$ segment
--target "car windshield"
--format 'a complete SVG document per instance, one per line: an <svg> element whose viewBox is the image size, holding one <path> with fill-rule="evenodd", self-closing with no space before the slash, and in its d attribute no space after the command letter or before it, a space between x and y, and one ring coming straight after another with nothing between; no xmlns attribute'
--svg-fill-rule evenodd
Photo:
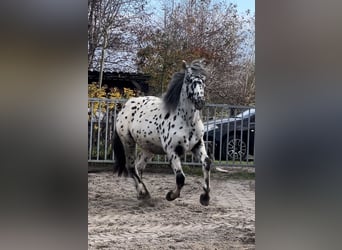
<svg viewBox="0 0 342 250"><path fill-rule="evenodd" d="M252 115L255 114L255 110L256 109L253 108L249 109L241 113L236 116L238 118L242 118L242 117L244 118Z"/></svg>

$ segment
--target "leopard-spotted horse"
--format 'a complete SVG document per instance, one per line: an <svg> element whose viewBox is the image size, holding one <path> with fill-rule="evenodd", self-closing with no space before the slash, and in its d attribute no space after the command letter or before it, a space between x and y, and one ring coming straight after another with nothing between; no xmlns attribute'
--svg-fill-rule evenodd
<svg viewBox="0 0 342 250"><path fill-rule="evenodd" d="M150 195L143 182L140 174L145 167L147 162L151 160L154 154L166 154L176 177L176 185L175 189L168 192L166 198L169 202L180 196L180 191L184 185L185 179L181 164L181 157L186 153L191 151L195 157L201 162L204 178L203 192L200 196L200 203L205 206L209 205L210 179L210 171L211 161L207 154L203 140L204 126L201 120L199 111L204 107L205 103L204 92L207 75L202 60L195 60L189 65L183 60L183 70L174 74L166 92L161 98L150 96L130 98L125 104L117 117L114 138L114 154L115 158L114 169L114 173L129 175L134 179L136 188L138 195L138 199L149 199ZM138 144L141 150L137 157L135 151L136 144Z"/></svg>

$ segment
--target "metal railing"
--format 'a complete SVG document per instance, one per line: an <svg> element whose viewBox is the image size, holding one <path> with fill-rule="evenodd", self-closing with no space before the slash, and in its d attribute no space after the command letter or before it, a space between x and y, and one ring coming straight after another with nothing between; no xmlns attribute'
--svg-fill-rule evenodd
<svg viewBox="0 0 342 250"><path fill-rule="evenodd" d="M201 116L205 130L204 139L208 153L213 160L213 164L217 166L240 166L255 167L254 163L255 157L254 153L255 123L255 110L253 107L241 106L235 106L223 104L207 104L201 112ZM113 144L112 146L116 117L126 100L122 99L104 99L90 98L88 101L88 162L103 163L114 163ZM165 155L155 155L150 164L170 164ZM195 160L192 154L186 154L182 159L183 164L190 165L199 165L198 161Z"/></svg>

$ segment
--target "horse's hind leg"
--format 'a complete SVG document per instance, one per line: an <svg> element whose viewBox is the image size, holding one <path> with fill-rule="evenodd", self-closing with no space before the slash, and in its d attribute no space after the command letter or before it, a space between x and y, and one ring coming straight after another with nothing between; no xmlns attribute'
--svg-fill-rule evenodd
<svg viewBox="0 0 342 250"><path fill-rule="evenodd" d="M154 155L149 152L144 150L142 150L138 155L135 166L137 170L140 175L141 180L142 178L142 173L146 166L148 162L152 159L153 156Z"/></svg>
<svg viewBox="0 0 342 250"><path fill-rule="evenodd" d="M146 151L141 151L143 152L140 152L136 160L134 171L132 168L132 175L136 182L136 184L138 195L138 199L143 199L150 198L150 195L145 185L142 180L142 172L145 168L147 164L148 161L151 160L151 159L153 155Z"/></svg>
<svg viewBox="0 0 342 250"><path fill-rule="evenodd" d="M179 197L180 196L180 192L182 188L184 185L185 180L185 176L182 169L181 163L180 156L175 153L169 155L170 163L171 161L171 166L176 176L176 188L173 190L171 190L167 193L166 198L169 201L171 201Z"/></svg>
<svg viewBox="0 0 342 250"><path fill-rule="evenodd" d="M132 178L134 179L137 192L137 198L140 199L148 199L151 197L146 187L138 173L137 169L134 167L130 169Z"/></svg>
<svg viewBox="0 0 342 250"><path fill-rule="evenodd" d="M204 177L204 183L203 188L204 192L200 196L200 203L205 206L209 205L210 195L209 197L210 187L210 175L211 161L206 152L203 140L201 140L193 147L192 151L196 158L199 159L202 165L202 169Z"/></svg>
<svg viewBox="0 0 342 250"><path fill-rule="evenodd" d="M136 157L135 158L136 152L135 150L136 146L135 141L130 137L125 137L123 140L124 150L125 148L126 163L126 167L129 174L134 180L135 184L135 187L137 191L137 198L140 199L145 199L150 198L150 195L146 188L145 184L143 183L135 165Z"/></svg>

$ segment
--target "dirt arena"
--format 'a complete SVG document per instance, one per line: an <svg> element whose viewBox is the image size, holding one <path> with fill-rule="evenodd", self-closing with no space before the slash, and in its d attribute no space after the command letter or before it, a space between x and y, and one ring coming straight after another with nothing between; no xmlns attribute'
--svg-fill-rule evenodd
<svg viewBox="0 0 342 250"><path fill-rule="evenodd" d="M152 197L149 202L136 200L136 193L132 179L114 176L111 172L88 173L88 249L231 249L255 249L255 180L239 180L227 177L227 173L213 173L211 181L211 196L210 205L206 207L199 204L199 197L202 192L202 177L188 174L186 176L185 185L182 190L180 198L170 202L165 199L166 193L175 186L175 178L173 174L147 172L143 174L143 179Z"/></svg>

